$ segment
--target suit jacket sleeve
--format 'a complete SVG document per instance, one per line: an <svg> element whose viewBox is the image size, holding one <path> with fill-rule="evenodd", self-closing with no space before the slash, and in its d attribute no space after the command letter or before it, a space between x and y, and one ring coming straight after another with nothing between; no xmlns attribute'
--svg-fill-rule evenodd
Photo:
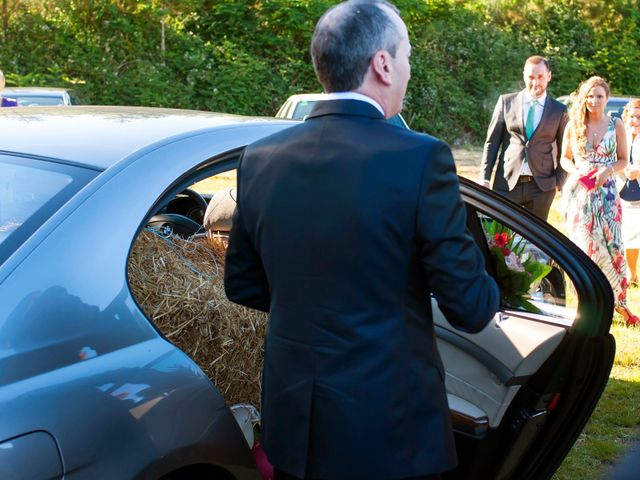
<svg viewBox="0 0 640 480"><path fill-rule="evenodd" d="M241 200L242 196L241 189L241 158L238 170L238 184L237 193L238 203L234 212L226 255L224 277L225 293L230 300L247 307L267 312L270 310L270 296L267 278L260 256L254 245L242 215Z"/></svg>
<svg viewBox="0 0 640 480"><path fill-rule="evenodd" d="M448 321L456 328L470 332L477 332L484 328L497 311L499 300L498 288L492 277L488 275L485 269L485 258L467 230L466 225L467 219L465 207L460 194L458 180L452 155L448 146L439 141L433 149L426 164L423 176L417 217L417 235L421 250L420 255L431 290Z"/></svg>
<svg viewBox="0 0 640 480"><path fill-rule="evenodd" d="M500 96L496 104L488 130L482 156L480 169L482 179L489 181L495 166L502 140L505 127L504 110L504 105L503 96Z"/></svg>
<svg viewBox="0 0 640 480"><path fill-rule="evenodd" d="M564 170L560 164L560 160L562 152L562 147L564 135L565 128L568 122L568 116L567 112L566 107L563 106L562 118L561 118L558 130L556 134L556 139L557 153L555 161L556 161L556 184L558 187L562 187L566 179L567 172Z"/></svg>

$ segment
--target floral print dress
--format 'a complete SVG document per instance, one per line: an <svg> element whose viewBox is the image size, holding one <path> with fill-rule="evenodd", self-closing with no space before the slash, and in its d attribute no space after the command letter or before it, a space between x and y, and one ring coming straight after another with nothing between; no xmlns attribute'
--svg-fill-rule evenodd
<svg viewBox="0 0 640 480"><path fill-rule="evenodd" d="M622 207L615 180L611 175L601 187L589 190L578 180L578 175L570 175L563 189L563 201L568 235L602 270L612 287L616 306L624 307L626 303L627 277L627 265L625 261L621 230ZM612 166L617 160L616 128L612 117L600 143L595 147L587 140L585 153L580 153L574 141L572 152L575 163L582 175L597 167Z"/></svg>

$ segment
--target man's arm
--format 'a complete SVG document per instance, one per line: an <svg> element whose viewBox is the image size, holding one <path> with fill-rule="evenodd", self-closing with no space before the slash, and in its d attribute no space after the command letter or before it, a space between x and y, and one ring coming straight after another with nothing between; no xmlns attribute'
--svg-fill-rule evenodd
<svg viewBox="0 0 640 480"><path fill-rule="evenodd" d="M485 187L489 187L489 183L493 172L502 140L505 127L503 106L504 108L503 96L500 96L495 106L491 121L487 131L487 135L483 151L480 168L480 173L481 179Z"/></svg>
<svg viewBox="0 0 640 480"><path fill-rule="evenodd" d="M493 279L485 270L485 258L467 230L466 223L466 210L460 194L454 161L449 147L442 142L437 142L432 149L423 174L421 196L418 210L417 229L418 239L421 245L421 257L431 289L441 310L452 325L459 329L470 332L477 332L483 329L497 311L499 300L498 287Z"/></svg>
<svg viewBox="0 0 640 480"><path fill-rule="evenodd" d="M226 255L224 277L225 292L229 300L247 307L267 312L270 310L270 296L269 287L265 271L260 256L255 248L250 235L244 223L241 207L241 158L238 170L237 206L234 212Z"/></svg>
<svg viewBox="0 0 640 480"><path fill-rule="evenodd" d="M566 108L563 104L563 110L562 117L559 124L558 130L556 133L556 142L558 158L555 159L556 163L556 187L559 191L561 189L566 179L567 173L562 167L561 164L563 142L565 130L565 128L568 122L568 117Z"/></svg>

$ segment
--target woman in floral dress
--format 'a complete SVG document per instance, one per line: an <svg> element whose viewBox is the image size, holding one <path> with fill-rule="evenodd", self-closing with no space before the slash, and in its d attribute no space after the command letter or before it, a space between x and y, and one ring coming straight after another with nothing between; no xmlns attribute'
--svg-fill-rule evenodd
<svg viewBox="0 0 640 480"><path fill-rule="evenodd" d="M614 294L616 311L622 315L627 324L634 325L640 323L640 319L631 313L626 305L627 268L621 234L622 209L615 180L615 172L623 170L627 165L626 134L621 121L604 114L610 91L607 82L600 77L592 77L581 84L577 92L573 94L569 123L565 131L560 165L570 174L563 189L563 199L568 235L601 269L611 284Z"/></svg>

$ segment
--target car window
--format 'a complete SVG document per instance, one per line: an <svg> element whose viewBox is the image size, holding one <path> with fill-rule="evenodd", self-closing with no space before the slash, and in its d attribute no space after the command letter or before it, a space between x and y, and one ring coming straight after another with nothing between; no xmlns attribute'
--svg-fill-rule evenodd
<svg viewBox="0 0 640 480"><path fill-rule="evenodd" d="M0 264L32 233L66 201L97 173L82 168L58 163L25 158L18 158L0 155Z"/></svg>
<svg viewBox="0 0 640 480"><path fill-rule="evenodd" d="M501 305L506 308L574 321L576 315L577 299L572 282L561 267L541 249L532 242L511 228L482 213L478 213L487 249L490 255L494 274L500 288L501 296Z"/></svg>
<svg viewBox="0 0 640 480"><path fill-rule="evenodd" d="M291 116L292 119L303 120L306 116L310 114L314 106L318 102L314 101L300 101L296 106Z"/></svg>
<svg viewBox="0 0 640 480"><path fill-rule="evenodd" d="M629 102L626 99L622 100L615 99L617 100L609 100L605 108L605 113L609 114L610 116L615 117L622 118L622 113L626 104Z"/></svg>
<svg viewBox="0 0 640 480"><path fill-rule="evenodd" d="M14 97L17 101L19 106L60 106L64 105L64 100L62 97L42 96L37 96L20 96Z"/></svg>
<svg viewBox="0 0 640 480"><path fill-rule="evenodd" d="M260 373L262 369L262 343L267 323L266 315L234 304L225 298L223 283L224 261L228 233L235 204L235 197L229 193L236 187L236 169L219 173L220 169L213 168L213 174L204 178L198 173L198 181L183 183L177 188L179 193L170 193L168 198L159 199L160 210L152 212L133 244L128 262L128 279L132 294L145 314L168 339L193 358L223 394L228 403L247 402L260 405ZM203 221L207 226L205 234L195 230L190 233L174 228L169 229L155 228L163 222L184 222L191 208L183 196L185 190L196 192L207 201L207 217Z"/></svg>
<svg viewBox="0 0 640 480"><path fill-rule="evenodd" d="M228 171L211 176L204 179L191 185L190 188L206 197L212 195L217 192L229 188L235 188L237 183L236 168Z"/></svg>

